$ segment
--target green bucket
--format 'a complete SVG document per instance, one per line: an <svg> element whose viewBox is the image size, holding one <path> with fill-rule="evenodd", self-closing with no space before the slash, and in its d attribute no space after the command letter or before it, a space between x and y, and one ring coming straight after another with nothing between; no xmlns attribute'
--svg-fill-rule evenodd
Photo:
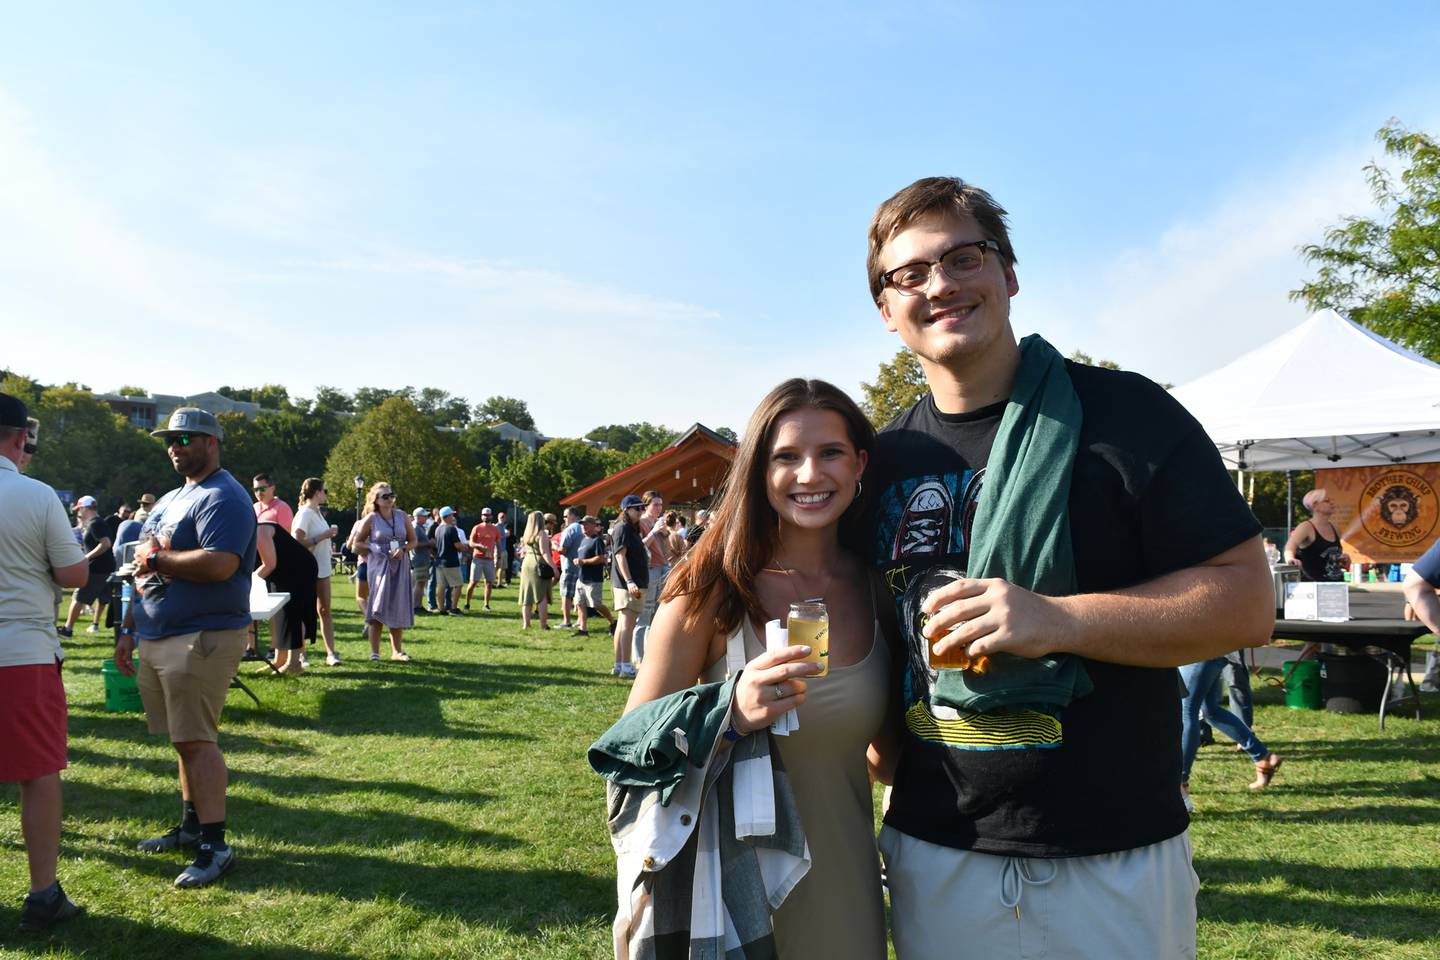
<svg viewBox="0 0 1440 960"><path fill-rule="evenodd" d="M119 672L112 659L103 659L101 668L104 681L105 701L105 710L112 712L136 712L144 710L134 677L125 675Z"/></svg>
<svg viewBox="0 0 1440 960"><path fill-rule="evenodd" d="M1295 661L1290 665L1291 671L1285 686L1287 706L1292 709L1303 709L1318 710L1324 707L1321 686L1321 675L1319 662L1313 660Z"/></svg>

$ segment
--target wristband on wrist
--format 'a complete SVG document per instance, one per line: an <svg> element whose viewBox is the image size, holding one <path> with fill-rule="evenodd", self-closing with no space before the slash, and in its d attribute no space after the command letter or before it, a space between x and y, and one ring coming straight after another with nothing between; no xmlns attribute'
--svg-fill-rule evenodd
<svg viewBox="0 0 1440 960"><path fill-rule="evenodd" d="M741 739L744 735L738 731L732 718L727 728L722 735L727 741L734 743Z"/></svg>

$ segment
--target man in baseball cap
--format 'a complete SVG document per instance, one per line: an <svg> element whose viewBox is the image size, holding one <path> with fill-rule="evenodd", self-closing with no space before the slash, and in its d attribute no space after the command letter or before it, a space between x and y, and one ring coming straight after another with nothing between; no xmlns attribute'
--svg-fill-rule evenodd
<svg viewBox="0 0 1440 960"><path fill-rule="evenodd" d="M153 433L164 439L170 462L186 483L161 497L145 522L134 558L139 598L131 606L116 642L114 660L119 672L136 677L151 734L168 734L179 758L182 817L173 830L141 841L137 848L150 854L192 852L195 860L175 878L175 887L192 888L210 885L234 867L237 855L226 840L226 766L218 741L218 726L228 688L245 649L250 625L251 574L256 565L257 524L249 493L220 463L221 429L212 414L192 406L174 410L166 427ZM131 658L140 637L138 668Z"/></svg>
<svg viewBox="0 0 1440 960"><path fill-rule="evenodd" d="M482 609L491 612L492 593L497 580L497 566L500 561L502 534L500 528L494 524L492 509L484 506L481 511L480 520L470 531L468 541L472 552L471 573L465 596L465 609L469 611L476 584L483 581Z"/></svg>
<svg viewBox="0 0 1440 960"><path fill-rule="evenodd" d="M114 571L113 538L99 514L97 501L93 496L85 495L77 500L75 510L77 520L83 530L82 545L89 568L88 582L74 593L64 626L57 628L58 635L69 638L82 611L94 603L94 614L87 633L99 633L110 592L109 575Z"/></svg>
<svg viewBox="0 0 1440 960"><path fill-rule="evenodd" d="M427 613L423 605L423 601L431 574L434 550L433 523L430 519L430 510L424 507L416 507L412 512L413 526L417 542L411 552L410 559L414 580L413 603L413 611L415 615L423 615Z"/></svg>

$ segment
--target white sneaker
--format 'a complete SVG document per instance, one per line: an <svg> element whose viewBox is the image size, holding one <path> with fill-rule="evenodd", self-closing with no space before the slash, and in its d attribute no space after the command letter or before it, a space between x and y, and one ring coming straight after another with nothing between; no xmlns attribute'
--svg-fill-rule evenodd
<svg viewBox="0 0 1440 960"><path fill-rule="evenodd" d="M619 663L615 663L612 667L612 671L611 672L612 676L621 676L621 666Z"/></svg>
<svg viewBox="0 0 1440 960"><path fill-rule="evenodd" d="M327 654L326 661L325 659L326 665L332 667L341 665L341 658L336 654Z"/></svg>
<svg viewBox="0 0 1440 960"><path fill-rule="evenodd" d="M86 633L91 634L95 634L99 632L99 628L97 624L93 623L86 628Z"/></svg>
<svg viewBox="0 0 1440 960"><path fill-rule="evenodd" d="M308 669L309 667L308 657L302 652L299 657L299 661L302 669Z"/></svg>
<svg viewBox="0 0 1440 960"><path fill-rule="evenodd" d="M637 677L637 671L634 665L630 663L623 663L619 665L619 670L618 677L632 679Z"/></svg>

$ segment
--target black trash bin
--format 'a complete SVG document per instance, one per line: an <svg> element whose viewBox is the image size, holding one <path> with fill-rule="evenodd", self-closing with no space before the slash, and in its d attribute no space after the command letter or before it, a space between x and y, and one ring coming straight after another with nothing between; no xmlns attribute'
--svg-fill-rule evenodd
<svg viewBox="0 0 1440 960"><path fill-rule="evenodd" d="M1361 654L1340 654L1320 653L1320 661L1322 694L1328 711L1340 713L1378 713L1382 696L1386 693L1389 675L1386 666L1375 658Z"/></svg>

